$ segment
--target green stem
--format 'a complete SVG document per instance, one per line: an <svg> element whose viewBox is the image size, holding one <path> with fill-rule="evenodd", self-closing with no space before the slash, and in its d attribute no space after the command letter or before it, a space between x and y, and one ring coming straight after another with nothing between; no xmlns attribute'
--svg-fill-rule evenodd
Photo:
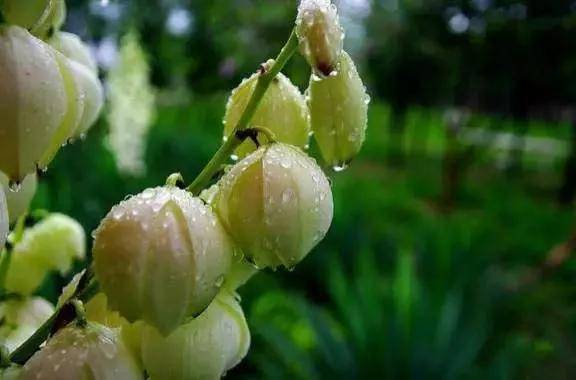
<svg viewBox="0 0 576 380"><path fill-rule="evenodd" d="M245 109L236 125L224 143L192 183L187 189L190 193L197 194L206 187L235 150L244 140L237 132L247 129L249 124L266 92L273 80L280 72L296 51L298 47L298 38L293 30L288 40L271 66L269 67L264 66L258 78L257 84Z"/></svg>
<svg viewBox="0 0 576 380"><path fill-rule="evenodd" d="M92 278L83 289L78 289L68 302L58 308L50 318L40 326L36 332L14 351L10 356L10 361L17 364L25 364L28 360L38 349L43 342L48 338L62 316L71 306L75 314L78 310L77 305L77 300L86 303L98 293L99 286L96 280ZM88 272L84 276L91 276Z"/></svg>
<svg viewBox="0 0 576 380"><path fill-rule="evenodd" d="M0 260L0 296L4 296L6 292L6 281L9 269L11 262L13 249L21 240L23 236L25 228L25 222L27 217L27 213L18 218L13 230L10 242L7 244L5 249L0 251L2 254Z"/></svg>

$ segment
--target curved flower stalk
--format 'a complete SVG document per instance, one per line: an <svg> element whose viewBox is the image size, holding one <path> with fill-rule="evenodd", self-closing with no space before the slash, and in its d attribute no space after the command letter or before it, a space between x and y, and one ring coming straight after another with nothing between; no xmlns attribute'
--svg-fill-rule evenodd
<svg viewBox="0 0 576 380"><path fill-rule="evenodd" d="M8 357L15 363L24 364L21 379L41 377L66 379L142 379L146 370L151 379L195 379L218 378L239 363L247 353L251 341L248 327L235 293L260 268L294 267L322 240L330 227L334 208L330 183L314 159L303 153L309 139L310 113L320 148L327 162L345 163L360 150L364 137L367 98L361 81L349 56L341 51L342 33L335 8L326 0L302 0L295 29L276 58L262 65L260 71L241 84L233 93L228 104L224 142L206 166L185 190L179 188L183 177L175 173L168 178L166 186L148 189L114 206L94 233L93 264L65 288L54 314ZM57 121L42 142L46 144L29 152L38 153L31 161L27 156L0 154L0 166L14 182L27 172L10 160L26 158L25 164L49 161L57 150L52 143L76 136L92 122L99 108L96 75L79 40L58 32L51 42L60 51L45 49L62 87L64 105ZM68 237L62 236L62 223L56 223L49 239L46 220L21 234L5 257L13 257L6 284L7 290L28 294L35 289L46 268L67 269L72 257L82 256L79 241L80 232L68 226ZM137 64L135 68L124 63L112 76L112 110L111 123L150 121L139 114L141 105L149 108L153 100L147 84L147 68L138 44L128 38L124 53ZM314 70L309 103L281 71L299 47ZM36 282L17 280L25 262L29 274L37 271ZM44 252L55 247L54 239L66 243L62 253L47 257ZM27 43L46 48L18 28L12 32ZM22 55L25 63L30 56L6 43L8 62L15 57L10 48ZM234 151L245 157L233 166L226 166ZM126 149L121 140L110 140L116 148ZM51 12L52 28L56 28L57 13ZM31 90L24 86L19 94L26 98ZM138 124L140 136L145 135L143 124ZM0 128L0 136L14 130ZM142 154L140 145L130 155ZM137 115L136 119L127 118L127 111ZM216 181L224 167L226 173ZM24 144L21 149L32 149ZM36 351L47 340L45 347Z"/></svg>

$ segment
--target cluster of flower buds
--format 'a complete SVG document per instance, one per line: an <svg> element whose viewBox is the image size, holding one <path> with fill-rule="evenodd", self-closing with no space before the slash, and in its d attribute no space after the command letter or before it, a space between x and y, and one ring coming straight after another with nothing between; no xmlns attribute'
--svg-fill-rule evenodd
<svg viewBox="0 0 576 380"><path fill-rule="evenodd" d="M250 344L250 333L236 291L260 269L282 267L292 270L324 238L332 221L334 208L330 181L315 160L305 153L313 130L325 162L335 168L342 168L360 151L366 130L368 95L351 58L343 50L343 35L336 8L327 0L301 0L295 30L302 53L313 69L307 97L281 72L271 79L275 61L269 61L231 93L224 118L224 141L234 141L236 162L214 185L197 196L178 187L171 179L165 186L148 189L114 206L94 233L93 268L100 292L82 307L75 298L83 275L77 275L64 290L57 308L73 303L80 318L61 330L16 373L22 379L143 379L145 373L153 380L166 379L179 380L219 378L245 358ZM84 132L96 117L102 101L95 65L78 37L57 31L59 0L35 0L28 14L12 0L3 1L3 10L17 26L0 27L0 80L6 80L12 92L0 92L0 117L12 122L9 127L0 127L0 167L11 180L22 180L36 166L46 166L63 142ZM6 282L7 290L29 296L46 274L46 269L66 271L72 259L84 257L84 231L62 215L53 215L23 233L21 240L12 248L13 260ZM7 207L0 198L0 234L7 223L6 208L14 219L26 209L35 184L33 175ZM265 82L269 86L246 124L247 107ZM24 28L41 37L50 29L49 46ZM19 144L3 145L4 137L14 136ZM44 70L33 69L41 61Z"/></svg>
<svg viewBox="0 0 576 380"><path fill-rule="evenodd" d="M58 31L64 20L65 10L64 0L36 0L32 1L4 0L0 9L7 23L0 26L0 116L3 121L0 125L0 171L4 172L12 182L22 182L26 176L48 166L62 145L84 134L95 121L103 105L103 90L96 71L96 67L86 46L69 34Z"/></svg>

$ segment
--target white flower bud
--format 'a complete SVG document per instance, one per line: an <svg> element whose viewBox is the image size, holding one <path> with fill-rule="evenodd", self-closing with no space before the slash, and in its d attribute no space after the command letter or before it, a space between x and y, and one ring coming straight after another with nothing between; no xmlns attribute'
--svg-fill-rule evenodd
<svg viewBox="0 0 576 380"><path fill-rule="evenodd" d="M214 300L205 312L195 319L180 327L167 337L161 335L151 327L146 327L143 332L142 343L142 353L144 366L150 376L150 380L161 380L165 379L176 380L219 379L230 369L237 365L247 354L250 344L250 333L241 307L231 294L222 292Z"/></svg>
<svg viewBox="0 0 576 380"><path fill-rule="evenodd" d="M97 74L97 70L98 70L96 62L89 49L78 36L72 33L64 32L58 32L53 35L49 41L49 44L66 57L89 68L92 73Z"/></svg>
<svg viewBox="0 0 576 380"><path fill-rule="evenodd" d="M276 267L282 265L290 269L304 258L325 235L331 223L333 212L332 194L328 180L316 163L298 148L285 144L278 143L262 147L233 167L220 181L220 189L214 201L214 205L223 223L245 255L259 267Z"/></svg>
<svg viewBox="0 0 576 380"><path fill-rule="evenodd" d="M343 169L360 150L364 142L367 123L367 116L368 104L370 99L352 60L345 51L341 57L340 69L337 75L319 81L312 78L310 82L309 93L309 104L314 135L325 161L337 170Z"/></svg>
<svg viewBox="0 0 576 380"><path fill-rule="evenodd" d="M52 10L53 0L4 0L0 2L0 10L6 22L9 24L17 25L30 30L46 22Z"/></svg>
<svg viewBox="0 0 576 380"><path fill-rule="evenodd" d="M122 340L118 329L111 329L95 323L89 322L86 327L80 327L72 324L59 331L47 342L46 346L36 353L23 367L20 380L76 380L83 379L106 380L143 380L144 378L141 370Z"/></svg>
<svg viewBox="0 0 576 380"><path fill-rule="evenodd" d="M292 84L289 78L280 73L271 83L248 126L268 128L273 133L278 141L304 148L308 145L310 130L310 117L305 99L298 88ZM244 80L232 93L228 101L224 121L224 136L228 137L238 122L247 105L256 86L260 74L255 74ZM253 141L246 139L235 152L239 157L243 157L257 149ZM263 136L258 136L262 143L268 142Z"/></svg>
<svg viewBox="0 0 576 380"><path fill-rule="evenodd" d="M338 71L338 65L343 46L343 40L344 36L343 31L340 25L338 14L335 6L328 0L302 0L299 5L296 23L296 33L299 40L301 53L306 59L316 74L321 77L326 77Z"/></svg>
<svg viewBox="0 0 576 380"><path fill-rule="evenodd" d="M10 188L10 184L7 176L0 172L0 185L4 190L7 202L9 219L11 224L15 222L22 215L27 211L36 191L37 185L37 177L36 173L26 176L22 183L16 188Z"/></svg>
<svg viewBox="0 0 576 380"><path fill-rule="evenodd" d="M6 347L10 353L17 348L23 343L47 320L51 317L54 311L54 307L44 299L37 297L26 299L16 299L4 301L0 304L0 318L3 322L0 326L0 344Z"/></svg>
<svg viewBox="0 0 576 380"><path fill-rule="evenodd" d="M3 250L9 230L9 218L7 205L3 187L0 187L0 252Z"/></svg>
<svg viewBox="0 0 576 380"><path fill-rule="evenodd" d="M143 320L167 334L191 316L201 313L213 299L229 270L233 256L233 246L224 229L211 209L189 193L174 187L161 187L147 190L115 206L102 222L96 232L93 253L96 274L103 290L108 298L110 308L119 311L121 315L130 321Z"/></svg>
<svg viewBox="0 0 576 380"><path fill-rule="evenodd" d="M34 173L41 158L50 147L55 133L64 119L67 109L67 97L61 72L55 57L55 51L42 41L34 37L24 29L16 26L0 26L0 97L0 165L0 169L13 181L22 181L27 174Z"/></svg>
<svg viewBox="0 0 576 380"><path fill-rule="evenodd" d="M51 214L32 227L25 230L21 240L15 246L12 253L12 258L6 281L6 287L8 291L24 295L32 294L40 285L48 273L56 270L63 274L69 271L74 261L85 257L85 233L81 225L73 219L63 214Z"/></svg>

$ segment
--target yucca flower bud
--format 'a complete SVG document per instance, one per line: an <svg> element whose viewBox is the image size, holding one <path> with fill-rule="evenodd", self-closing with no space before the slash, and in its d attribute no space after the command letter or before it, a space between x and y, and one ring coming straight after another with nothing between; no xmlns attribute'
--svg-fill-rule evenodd
<svg viewBox="0 0 576 380"><path fill-rule="evenodd" d="M308 145L310 130L310 117L305 99L298 88L292 84L289 78L279 73L270 85L250 122L249 126L266 128L275 134L277 141L297 146L305 149ZM224 137L228 137L238 122L249 101L258 81L259 74L255 74L244 80L232 93L227 103L224 121ZM257 149L254 142L248 139L235 151L239 157L243 157ZM268 142L262 135L262 143Z"/></svg>
<svg viewBox="0 0 576 380"><path fill-rule="evenodd" d="M205 312L195 319L180 327L167 337L164 337L152 328L147 326L143 331L142 344L142 354L144 366L150 376L150 380L158 380L167 379L174 380L219 379L230 369L237 365L247 354L250 344L250 333L241 307L231 294L222 291L214 300Z"/></svg>
<svg viewBox="0 0 576 380"><path fill-rule="evenodd" d="M9 24L17 25L30 30L35 28L46 22L52 10L54 2L53 0L4 0L0 2L0 11L4 17L5 21Z"/></svg>
<svg viewBox="0 0 576 380"><path fill-rule="evenodd" d="M23 367L19 380L36 380L40 379L55 380L79 380L83 379L106 380L142 380L144 377L141 370L122 340L118 329L111 329L96 323L88 322L88 326L82 327L72 324L61 330L48 340L47 344L30 359Z"/></svg>
<svg viewBox="0 0 576 380"><path fill-rule="evenodd" d="M299 5L295 31L298 37L300 45L300 51L312 68L316 75L323 77L334 75L338 70L338 65L343 46L344 33L340 25L338 14L335 6L328 0L302 0Z"/></svg>
<svg viewBox="0 0 576 380"><path fill-rule="evenodd" d="M40 285L47 274L53 271L59 271L62 275L69 271L74 261L85 258L85 233L81 225L73 219L63 214L51 214L32 227L25 230L21 240L13 248L11 263L6 280L6 287L8 291L24 295L32 294Z"/></svg>
<svg viewBox="0 0 576 380"><path fill-rule="evenodd" d="M202 312L216 295L230 267L234 250L231 241L216 216L209 207L186 191L171 186L149 189L115 206L104 219L94 235L95 239L93 253L96 274L103 290L108 298L109 306L131 322L143 320L167 334L187 319Z"/></svg>
<svg viewBox="0 0 576 380"><path fill-rule="evenodd" d="M83 65L88 68L92 73L96 74L98 69L96 62L89 49L78 36L72 33L64 32L57 32L48 41L51 46L68 58Z"/></svg>
<svg viewBox="0 0 576 380"><path fill-rule="evenodd" d="M7 204L4 192L4 188L0 187L0 252L3 250L9 230L9 218Z"/></svg>
<svg viewBox="0 0 576 380"><path fill-rule="evenodd" d="M220 181L220 188L214 200L214 206L226 228L230 232L238 246L250 261L259 267L277 267L281 265L291 268L301 261L324 236L330 226L333 214L332 194L328 180L316 162L296 147L285 144L278 143L262 147L234 166Z"/></svg>
<svg viewBox="0 0 576 380"><path fill-rule="evenodd" d="M82 64L72 60L67 60L70 71L74 81L76 98L75 98L77 106L80 112L78 113L76 122L69 136L72 139L82 137L87 133L89 129L96 121L102 109L104 102L104 91L101 83L96 74L87 67Z"/></svg>
<svg viewBox="0 0 576 380"><path fill-rule="evenodd" d="M15 26L0 26L0 97L0 165L0 169L13 181L21 182L27 174L34 173L38 165L43 169L46 165L39 165L40 159L50 147L55 133L65 117L67 109L67 96L63 79L55 55L55 51L48 45L33 36L25 29Z"/></svg>
<svg viewBox="0 0 576 380"><path fill-rule="evenodd" d="M37 185L37 177L36 173L26 176L22 183L15 188L11 187L7 176L0 172L0 185L4 190L6 197L9 219L10 223L13 224L22 215L27 211L36 191Z"/></svg>
<svg viewBox="0 0 576 380"><path fill-rule="evenodd" d="M367 112L370 99L352 60L344 51L341 57L340 68L337 75L318 81L312 77L309 88L309 104L314 135L324 159L329 164L336 170L342 170L360 150L365 139L365 133L367 125Z"/></svg>
<svg viewBox="0 0 576 380"><path fill-rule="evenodd" d="M25 341L47 320L51 317L54 312L54 307L47 301L38 297L32 298L6 300L0 303L0 318L3 322L0 326L0 345L5 346L10 353L20 346Z"/></svg>

